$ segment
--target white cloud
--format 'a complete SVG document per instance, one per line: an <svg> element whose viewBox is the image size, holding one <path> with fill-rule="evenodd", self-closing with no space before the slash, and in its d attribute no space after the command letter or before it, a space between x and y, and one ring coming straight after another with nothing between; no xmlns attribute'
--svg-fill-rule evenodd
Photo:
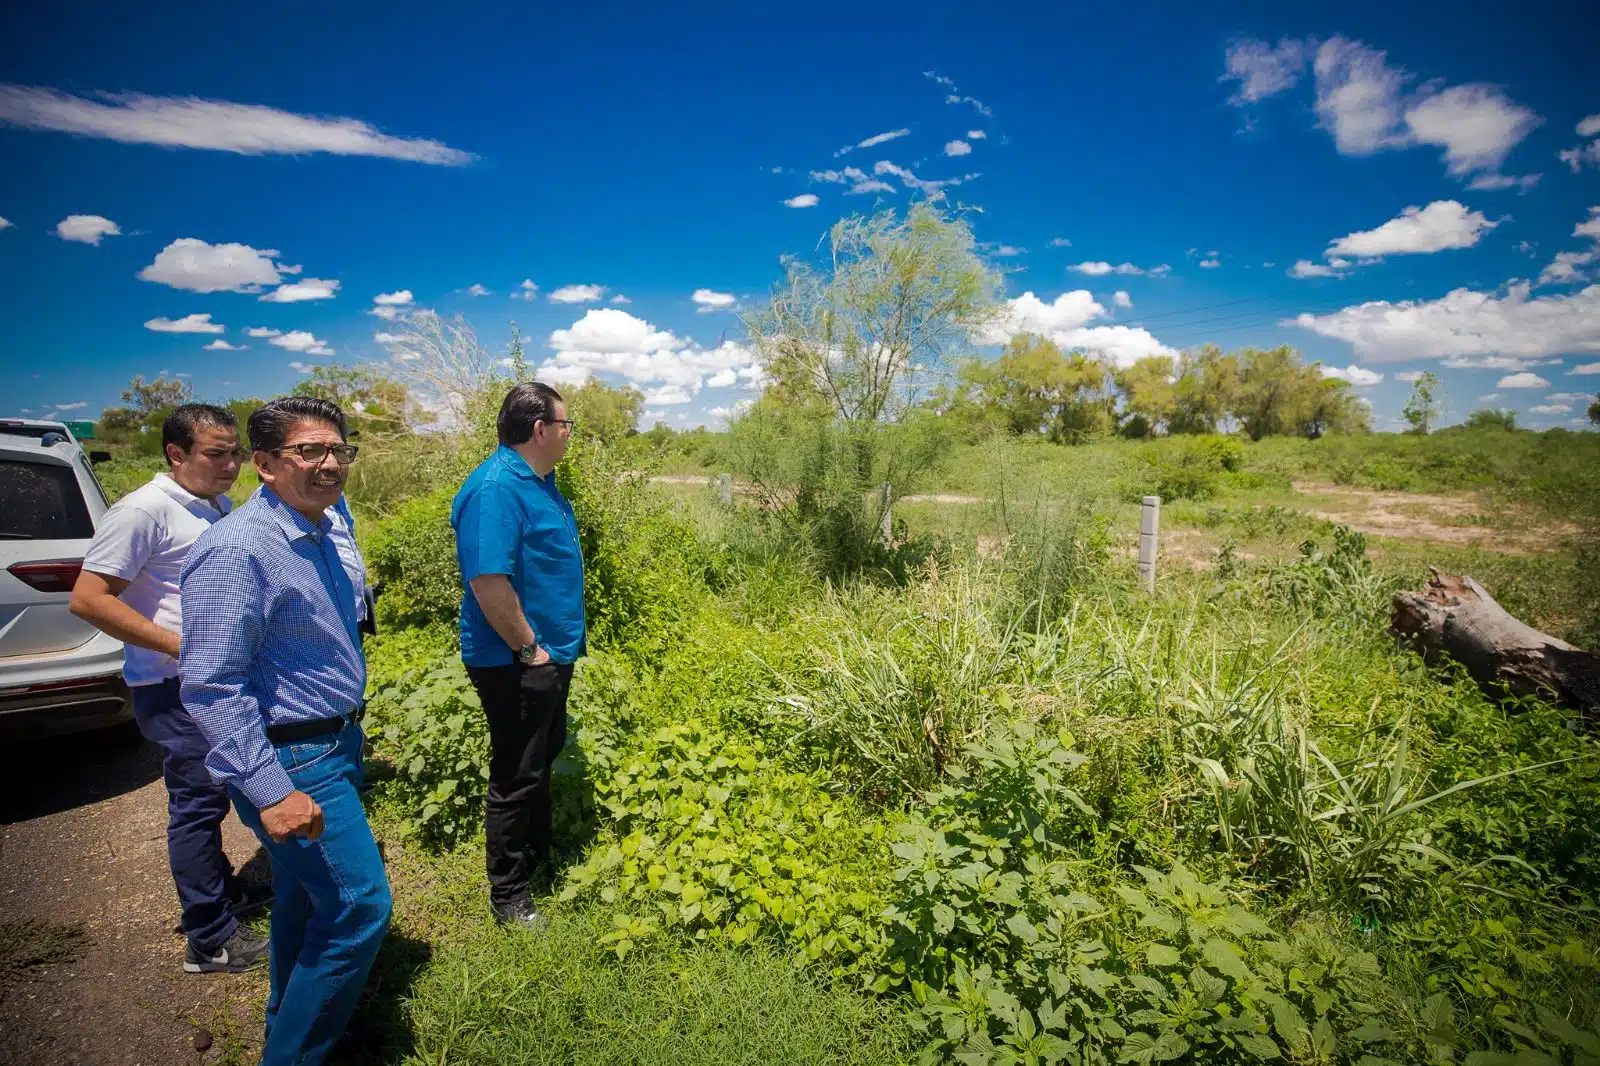
<svg viewBox="0 0 1600 1066"><path fill-rule="evenodd" d="M1483 174L1473 179L1468 185L1468 189L1494 191L1515 188L1520 192L1525 192L1537 184L1542 179L1542 174L1532 174L1519 177L1497 174Z"/></svg>
<svg viewBox="0 0 1600 1066"><path fill-rule="evenodd" d="M964 103L972 105L977 112L985 117L992 117L992 110L981 101L971 96L965 96L952 93L946 96L946 104L960 104Z"/></svg>
<svg viewBox="0 0 1600 1066"><path fill-rule="evenodd" d="M1442 357L1441 366L1452 369L1485 369L1519 371L1542 364L1545 360L1493 354L1473 356L1457 355Z"/></svg>
<svg viewBox="0 0 1600 1066"><path fill-rule="evenodd" d="M1306 47L1301 41L1281 38L1275 49L1261 40L1247 39L1232 44L1225 53L1226 72L1219 81L1238 81L1238 88L1230 103L1242 105L1256 102L1293 87L1299 80L1306 62Z"/></svg>
<svg viewBox="0 0 1600 1066"><path fill-rule="evenodd" d="M313 371L314 367L301 361L296 360L289 363L289 367L301 374L309 374Z"/></svg>
<svg viewBox="0 0 1600 1066"><path fill-rule="evenodd" d="M1034 333L1045 337L1067 350L1080 349L1109 360L1112 365L1125 366L1147 355L1177 355L1175 350L1162 344L1145 329L1122 326L1088 326L1091 321L1107 316L1106 310L1087 290L1074 290L1062 294L1047 305L1030 291L1008 302L1003 313L973 338L980 344L1001 345L1020 333Z"/></svg>
<svg viewBox="0 0 1600 1066"><path fill-rule="evenodd" d="M1338 150L1343 154L1363 155L1408 143L1402 128L1401 91L1410 77L1406 72L1387 66L1385 53L1336 35L1320 45L1315 59L1316 95L1315 109L1324 128L1333 134Z"/></svg>
<svg viewBox="0 0 1600 1066"><path fill-rule="evenodd" d="M1424 144L1443 148L1447 171L1458 178L1478 176L1477 188L1529 187L1538 176L1504 179L1497 172L1509 152L1543 121L1535 113L1511 100L1496 85L1470 84L1444 88L1429 84L1406 100L1402 94L1413 75L1387 63L1386 53L1336 35L1319 46L1314 65L1316 76L1316 110L1322 126L1332 133L1340 153L1361 156L1387 149Z"/></svg>
<svg viewBox="0 0 1600 1066"><path fill-rule="evenodd" d="M1600 362L1576 365L1565 373L1569 375L1595 375L1600 374Z"/></svg>
<svg viewBox="0 0 1600 1066"><path fill-rule="evenodd" d="M69 403L55 404L54 409L58 411L76 410L86 408L89 404L85 401L78 401Z"/></svg>
<svg viewBox="0 0 1600 1066"><path fill-rule="evenodd" d="M1530 298L1530 285L1518 281L1500 295L1460 288L1434 301L1371 301L1324 315L1304 314L1283 323L1349 342L1365 362L1389 362L1419 358L1490 356L1525 360L1600 351L1600 285L1593 285L1575 293Z"/></svg>
<svg viewBox="0 0 1600 1066"><path fill-rule="evenodd" d="M685 404L692 402L693 396L681 386L669 385L645 391L645 403L654 406L667 406Z"/></svg>
<svg viewBox="0 0 1600 1066"><path fill-rule="evenodd" d="M1531 413L1543 415L1549 415L1566 414L1571 412L1573 408L1570 404L1545 404L1541 405L1536 405L1529 408Z"/></svg>
<svg viewBox="0 0 1600 1066"><path fill-rule="evenodd" d="M1353 364L1344 368L1322 365L1319 370L1324 378L1334 378L1345 381L1354 386L1361 387L1371 386L1381 383L1384 378L1384 374L1371 371Z"/></svg>
<svg viewBox="0 0 1600 1066"><path fill-rule="evenodd" d="M1600 168L1600 138L1586 145L1582 145L1560 151L1557 157L1563 162L1567 164L1573 173L1578 173L1586 166L1592 166Z"/></svg>
<svg viewBox="0 0 1600 1066"><path fill-rule="evenodd" d="M852 186L846 192L851 195L878 192L895 192L894 187L885 182L869 176L858 168L846 167L841 170L810 171L809 176L811 180Z"/></svg>
<svg viewBox="0 0 1600 1066"><path fill-rule="evenodd" d="M1105 261L1087 261L1076 264L1068 265L1068 270L1091 276L1103 276L1111 274L1140 276L1148 274L1166 273L1170 268L1164 265L1147 271L1128 262L1115 265Z"/></svg>
<svg viewBox="0 0 1600 1066"><path fill-rule="evenodd" d="M1503 377L1496 382L1496 389L1518 389L1545 388L1549 387L1549 381L1532 372L1522 372Z"/></svg>
<svg viewBox="0 0 1600 1066"><path fill-rule="evenodd" d="M392 322L404 317L406 313L405 309L394 306L374 306L366 312L385 321Z"/></svg>
<svg viewBox="0 0 1600 1066"><path fill-rule="evenodd" d="M1586 117L1577 124L1575 131L1579 137L1590 137L1600 134L1600 113Z"/></svg>
<svg viewBox="0 0 1600 1066"><path fill-rule="evenodd" d="M71 215L59 222L55 228L56 235L61 239L93 245L98 245L104 236L121 236L121 230L115 222L102 216L94 215Z"/></svg>
<svg viewBox="0 0 1600 1066"><path fill-rule="evenodd" d="M590 310L568 329L552 331L548 344L557 354L540 366L538 373L542 378L551 373L576 374L613 373L641 386L677 386L692 395L701 389L707 375L726 381L725 371L734 371L738 379L750 385L762 380L753 352L731 341L711 350L699 348L624 311L606 308Z"/></svg>
<svg viewBox="0 0 1600 1066"><path fill-rule="evenodd" d="M550 302L564 304L584 303L597 301L603 298L606 290L604 286L589 284L574 284L564 286L550 293L548 297Z"/></svg>
<svg viewBox="0 0 1600 1066"><path fill-rule="evenodd" d="M258 338L264 338L280 336L282 331L276 329L265 327L251 327L246 330L246 334L251 337Z"/></svg>
<svg viewBox="0 0 1600 1066"><path fill-rule="evenodd" d="M7 219L0 217L0 231L14 227L14 224Z"/></svg>
<svg viewBox="0 0 1600 1066"><path fill-rule="evenodd" d="M333 355L334 351L323 341L307 331L291 331L272 337L269 343L275 346L298 353L321 356Z"/></svg>
<svg viewBox="0 0 1600 1066"><path fill-rule="evenodd" d="M536 298L538 291L538 286L529 279L524 279L510 295L513 300L532 301Z"/></svg>
<svg viewBox="0 0 1600 1066"><path fill-rule="evenodd" d="M1207 258L1199 261L1197 265L1202 268L1211 269L1220 267L1220 260L1216 258Z"/></svg>
<svg viewBox="0 0 1600 1066"><path fill-rule="evenodd" d="M1050 246L1061 248L1070 247L1072 243L1070 239L1058 237L1050 240Z"/></svg>
<svg viewBox="0 0 1600 1066"><path fill-rule="evenodd" d="M557 364L553 361L548 361L535 370L535 378L548 384L580 387L594 377L589 367Z"/></svg>
<svg viewBox="0 0 1600 1066"><path fill-rule="evenodd" d="M987 135L986 131L981 129L968 130L966 136L968 140L981 140L986 139Z"/></svg>
<svg viewBox="0 0 1600 1066"><path fill-rule="evenodd" d="M1008 258L1020 256L1026 254L1028 249L1007 244L985 245L980 245L980 249L991 256L999 258Z"/></svg>
<svg viewBox="0 0 1600 1066"><path fill-rule="evenodd" d="M737 383L738 377L737 372L730 368L718 372L707 379L705 383L706 387L715 388L729 387Z"/></svg>
<svg viewBox="0 0 1600 1066"><path fill-rule="evenodd" d="M0 122L30 129L58 131L122 142L217 150L253 155L271 153L303 154L320 152L343 155L374 156L434 164L465 165L474 157L433 140L402 138L383 134L366 123L352 118L299 115L269 107L193 98L104 93L87 98L44 88L9 85L0 87Z"/></svg>
<svg viewBox="0 0 1600 1066"><path fill-rule="evenodd" d="M225 340L219 338L204 346L203 350L212 351L237 351L246 350L249 346L237 346L230 343Z"/></svg>
<svg viewBox="0 0 1600 1066"><path fill-rule="evenodd" d="M386 346L403 342L406 337L402 334L398 334L381 331L373 333L373 342Z"/></svg>
<svg viewBox="0 0 1600 1066"><path fill-rule="evenodd" d="M164 317L153 318L144 323L145 328L158 332L220 334L225 332L225 326L211 321L211 313L193 313L175 321Z"/></svg>
<svg viewBox="0 0 1600 1066"><path fill-rule="evenodd" d="M1590 397L1590 393L1566 392L1560 393L1551 393L1546 397L1546 401L1553 403L1587 401Z"/></svg>
<svg viewBox="0 0 1600 1066"><path fill-rule="evenodd" d="M289 275L299 275L304 270L303 266L299 265L288 266L280 263L275 266L280 274Z"/></svg>
<svg viewBox="0 0 1600 1066"><path fill-rule="evenodd" d="M874 174L880 176L888 174L898 177L906 188L920 191L931 196L938 194L945 186L956 186L980 176L979 174L969 174L951 179L929 180L920 178L910 170L886 160L879 160L874 165ZM851 192L864 191L859 183Z"/></svg>
<svg viewBox="0 0 1600 1066"><path fill-rule="evenodd" d="M1347 256L1373 258L1397 254L1426 254L1445 250L1466 248L1475 245L1483 234L1494 228L1499 223L1490 221L1480 212L1470 210L1456 200L1434 201L1425 207L1408 206L1396 217L1371 230L1354 232L1331 241L1326 254L1329 258Z"/></svg>
<svg viewBox="0 0 1600 1066"><path fill-rule="evenodd" d="M274 250L260 250L240 243L212 244L196 238L180 238L167 245L138 275L141 279L199 293L226 292L257 292L264 286L279 284L281 276L273 260L279 254Z"/></svg>
<svg viewBox="0 0 1600 1066"><path fill-rule="evenodd" d="M615 305L624 305L632 302L626 295L619 293L612 296L609 302Z"/></svg>
<svg viewBox="0 0 1600 1066"><path fill-rule="evenodd" d="M1496 392L1479 396L1478 402L1483 403L1494 402L1503 398L1501 393Z"/></svg>
<svg viewBox="0 0 1600 1066"><path fill-rule="evenodd" d="M1598 255L1594 250L1586 252L1561 252L1540 272L1539 285L1573 284L1585 280L1589 274L1581 268L1595 261Z"/></svg>
<svg viewBox="0 0 1600 1066"><path fill-rule="evenodd" d="M290 303L329 299L335 296L340 286L340 281L314 278L306 278L292 283L281 285L276 289L261 296L260 300L267 302Z"/></svg>
<svg viewBox="0 0 1600 1066"><path fill-rule="evenodd" d="M1347 260L1336 259L1327 264L1314 263L1308 260L1301 259L1296 261L1287 273L1291 277L1298 279L1303 279L1315 277L1346 277L1348 272L1345 268L1351 266Z"/></svg>
<svg viewBox="0 0 1600 1066"><path fill-rule="evenodd" d="M732 293L719 292L705 288L700 288L693 292L692 299L702 314L726 309L735 305L736 299Z"/></svg>
<svg viewBox="0 0 1600 1066"><path fill-rule="evenodd" d="M819 197L815 194L809 193L803 193L782 201L785 206L792 208L806 208L816 206L819 201Z"/></svg>
<svg viewBox="0 0 1600 1066"><path fill-rule="evenodd" d="M414 298L411 290L400 290L390 293L381 293L374 296L373 301L375 305L386 306L407 306L412 304Z"/></svg>
<svg viewBox="0 0 1600 1066"><path fill-rule="evenodd" d="M946 156L955 157L971 154L972 148L968 142L957 139L946 143L943 148L943 152Z"/></svg>
<svg viewBox="0 0 1600 1066"><path fill-rule="evenodd" d="M846 154L858 148L870 148L906 136L911 132L907 127L874 135L840 149L833 154L837 157Z"/></svg>
<svg viewBox="0 0 1600 1066"><path fill-rule="evenodd" d="M491 294L491 290L479 283L475 283L465 290L467 294L473 297L481 297Z"/></svg>
<svg viewBox="0 0 1600 1066"><path fill-rule="evenodd" d="M1113 293L1113 305L1118 308L1128 309L1134 305L1128 292L1124 290L1118 290Z"/></svg>
<svg viewBox="0 0 1600 1066"><path fill-rule="evenodd" d="M1534 112L1510 100L1498 87L1482 84L1470 84L1452 87L1424 98L1406 111L1406 122L1416 142L1443 147L1448 173L1457 177L1478 173L1496 174L1508 153L1543 121Z"/></svg>
<svg viewBox="0 0 1600 1066"><path fill-rule="evenodd" d="M1414 382L1418 380L1422 377L1423 371L1404 371L1402 372L1397 372L1394 376L1397 381L1408 383Z"/></svg>
<svg viewBox="0 0 1600 1066"><path fill-rule="evenodd" d="M1600 242L1600 206L1590 206L1588 219L1579 223L1575 228L1572 236L1584 237Z"/></svg>

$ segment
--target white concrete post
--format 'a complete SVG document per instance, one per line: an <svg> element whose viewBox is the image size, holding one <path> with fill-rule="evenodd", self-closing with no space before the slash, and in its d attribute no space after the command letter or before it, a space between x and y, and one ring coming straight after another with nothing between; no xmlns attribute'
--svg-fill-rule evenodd
<svg viewBox="0 0 1600 1066"><path fill-rule="evenodd" d="M718 479L720 504L726 508L732 506L733 498L731 475L727 473L721 473Z"/></svg>
<svg viewBox="0 0 1600 1066"><path fill-rule="evenodd" d="M881 486L882 496L882 515L880 525L880 533L883 543L887 545L892 542L892 485L886 482Z"/></svg>
<svg viewBox="0 0 1600 1066"><path fill-rule="evenodd" d="M1148 592L1153 592L1155 587L1157 550L1160 505L1161 501L1159 496L1145 496L1142 501L1141 520L1138 559L1138 571L1141 587Z"/></svg>

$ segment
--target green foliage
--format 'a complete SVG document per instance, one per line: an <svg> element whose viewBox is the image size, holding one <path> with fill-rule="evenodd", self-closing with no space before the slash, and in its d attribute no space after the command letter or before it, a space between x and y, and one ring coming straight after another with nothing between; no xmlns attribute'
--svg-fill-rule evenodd
<svg viewBox="0 0 1600 1066"><path fill-rule="evenodd" d="M1439 380L1430 370L1422 373L1413 383L1413 390L1402 410L1402 416L1411 427L1411 431L1420 436L1426 436L1437 419L1440 405L1438 400Z"/></svg>
<svg viewBox="0 0 1600 1066"><path fill-rule="evenodd" d="M1464 424L1467 429L1502 429L1508 431L1516 431L1516 413L1507 407L1500 409L1480 409L1472 412Z"/></svg>
<svg viewBox="0 0 1600 1066"><path fill-rule="evenodd" d="M862 818L853 801L826 791L822 775L782 769L765 747L699 719L651 727L642 717L635 681L619 661L586 662L573 696L585 765L607 823L582 865L568 872L563 899L597 898L617 911L616 926L601 940L621 957L666 931L697 941L738 944L777 934L806 962L835 967L873 953L878 937L874 919L882 907L884 826L874 819Z"/></svg>
<svg viewBox="0 0 1600 1066"><path fill-rule="evenodd" d="M462 592L453 531L449 525L450 509L456 490L449 485L403 503L393 516L377 524L364 543L364 556L373 580L382 586L377 605L379 627L424 625L455 620L459 614Z"/></svg>
<svg viewBox="0 0 1600 1066"><path fill-rule="evenodd" d="M894 1008L842 989L824 987L766 943L658 945L653 952L618 955L604 939L617 928L613 914L603 907L555 910L548 928L531 937L483 929L438 953L407 1001L414 1061L469 1066L593 1066L628 1063L644 1066L755 1066L777 1063L829 1066L892 1066L906 1060L910 1035Z"/></svg>
<svg viewBox="0 0 1600 1066"><path fill-rule="evenodd" d="M635 434L638 421L644 405L644 394L632 386L612 387L596 379L592 379L564 394L568 415L576 421L575 431L578 435L592 437L608 444L615 444Z"/></svg>
<svg viewBox="0 0 1600 1066"><path fill-rule="evenodd" d="M1139 450L1140 468L1129 491L1130 496L1158 495L1164 500L1208 499L1217 493L1223 473L1240 469L1244 453L1243 445L1233 438L1214 436L1183 436L1155 442Z"/></svg>

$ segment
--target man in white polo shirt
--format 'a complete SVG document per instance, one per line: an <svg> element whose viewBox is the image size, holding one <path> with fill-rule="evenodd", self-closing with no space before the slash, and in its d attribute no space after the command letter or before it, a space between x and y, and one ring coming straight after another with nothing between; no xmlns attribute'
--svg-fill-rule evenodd
<svg viewBox="0 0 1600 1066"><path fill-rule="evenodd" d="M136 719L143 736L162 748L169 801L168 852L188 940L184 969L191 973L243 971L266 961L267 941L240 928L238 914L270 903L270 889L246 887L236 876L223 848L220 827L230 808L226 788L213 780L204 763L211 747L180 701L177 657L181 630L179 575L189 548L205 529L229 513L228 493L239 473L241 456L236 420L229 409L207 404L186 404L176 409L163 424L162 442L169 469L117 502L102 518L73 591L71 611L125 644L124 675L132 694Z"/></svg>

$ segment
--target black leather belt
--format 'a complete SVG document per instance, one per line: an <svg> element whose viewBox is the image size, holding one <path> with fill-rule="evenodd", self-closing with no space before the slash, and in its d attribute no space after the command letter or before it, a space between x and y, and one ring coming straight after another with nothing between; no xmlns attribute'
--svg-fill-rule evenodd
<svg viewBox="0 0 1600 1066"><path fill-rule="evenodd" d="M340 732L348 725L359 724L365 715L365 702L344 715L308 721L285 723L268 726L266 731L269 741L275 745L292 743L327 734Z"/></svg>

